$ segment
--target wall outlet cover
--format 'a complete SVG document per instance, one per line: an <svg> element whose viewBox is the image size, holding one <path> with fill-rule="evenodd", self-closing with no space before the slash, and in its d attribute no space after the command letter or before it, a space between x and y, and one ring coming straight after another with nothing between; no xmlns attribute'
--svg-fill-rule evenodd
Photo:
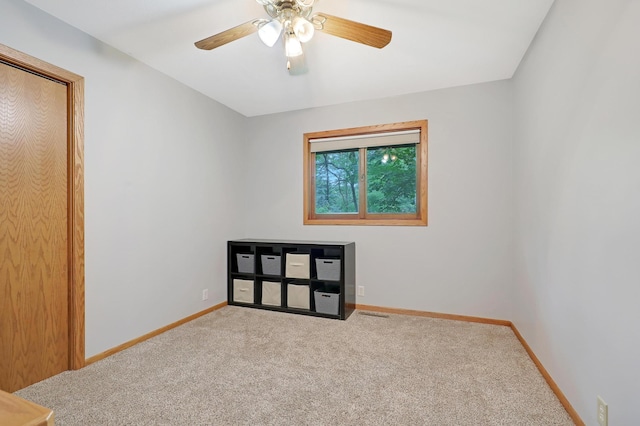
<svg viewBox="0 0 640 426"><path fill-rule="evenodd" d="M608 426L608 406L600 396L597 397L598 405L598 424L601 426Z"/></svg>

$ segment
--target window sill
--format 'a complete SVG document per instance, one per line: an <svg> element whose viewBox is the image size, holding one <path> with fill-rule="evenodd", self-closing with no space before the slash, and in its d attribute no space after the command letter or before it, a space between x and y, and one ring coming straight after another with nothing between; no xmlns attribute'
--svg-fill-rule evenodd
<svg viewBox="0 0 640 426"><path fill-rule="evenodd" d="M313 219L305 218L303 222L304 225L317 225L360 226L427 226L427 222L426 218L414 219Z"/></svg>

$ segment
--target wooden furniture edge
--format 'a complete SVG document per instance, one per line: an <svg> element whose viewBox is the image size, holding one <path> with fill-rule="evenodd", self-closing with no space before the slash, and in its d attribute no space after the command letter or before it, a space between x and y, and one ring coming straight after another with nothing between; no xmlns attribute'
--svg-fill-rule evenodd
<svg viewBox="0 0 640 426"><path fill-rule="evenodd" d="M6 392L0 390L0 424L4 425L41 426L50 426L54 425L54 414L52 410L25 399L13 394Z"/></svg>
<svg viewBox="0 0 640 426"><path fill-rule="evenodd" d="M355 307L356 310L361 310L385 313L406 315L426 317L440 319L444 319L469 322L506 326L511 326L511 321L505 320L487 318L461 315L440 313L424 311L395 308L384 307L368 305L356 304Z"/></svg>
<svg viewBox="0 0 640 426"><path fill-rule="evenodd" d="M92 364L108 357L149 339L200 317L207 314L220 309L225 306L227 306L227 300L218 304L170 324L153 331L103 352L86 359L85 366Z"/></svg>
<svg viewBox="0 0 640 426"><path fill-rule="evenodd" d="M510 327L538 369L545 380L559 400L573 421L578 426L585 426L585 424L577 412L555 382L551 376L539 360L531 348L513 323L511 323Z"/></svg>

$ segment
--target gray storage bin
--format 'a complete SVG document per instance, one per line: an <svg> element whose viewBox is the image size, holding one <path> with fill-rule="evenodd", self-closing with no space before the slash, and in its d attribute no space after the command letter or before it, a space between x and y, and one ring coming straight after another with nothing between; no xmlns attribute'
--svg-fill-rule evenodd
<svg viewBox="0 0 640 426"><path fill-rule="evenodd" d="M254 274L254 254L248 253L236 253L237 260L238 272L241 273L247 273Z"/></svg>
<svg viewBox="0 0 640 426"><path fill-rule="evenodd" d="M332 293L324 291L319 290L315 290L314 293L315 308L316 312L321 313L333 315L339 315L339 303L340 293Z"/></svg>
<svg viewBox="0 0 640 426"><path fill-rule="evenodd" d="M261 255L262 271L263 275L274 275L278 276L281 275L281 256L277 255Z"/></svg>
<svg viewBox="0 0 640 426"><path fill-rule="evenodd" d="M316 265L317 277L319 280L336 281L340 281L341 277L340 272L340 260L338 259L316 258Z"/></svg>

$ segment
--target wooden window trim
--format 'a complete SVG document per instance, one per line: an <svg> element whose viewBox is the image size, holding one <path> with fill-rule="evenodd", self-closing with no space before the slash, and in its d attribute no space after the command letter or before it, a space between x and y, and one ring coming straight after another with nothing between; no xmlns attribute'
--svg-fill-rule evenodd
<svg viewBox="0 0 640 426"><path fill-rule="evenodd" d="M394 226L427 226L428 190L428 120L418 120L405 122L308 133L303 134L303 224L308 225L371 225ZM316 215L314 211L315 201L315 172L315 155L311 153L310 140L315 139L373 134L418 129L420 132L420 141L418 145L417 160L416 164L417 182L416 192L418 200L418 211L416 215L410 214L366 214L366 189L366 180L361 174L359 208L359 213L351 214L328 214ZM366 156L360 155L361 169L366 174Z"/></svg>

